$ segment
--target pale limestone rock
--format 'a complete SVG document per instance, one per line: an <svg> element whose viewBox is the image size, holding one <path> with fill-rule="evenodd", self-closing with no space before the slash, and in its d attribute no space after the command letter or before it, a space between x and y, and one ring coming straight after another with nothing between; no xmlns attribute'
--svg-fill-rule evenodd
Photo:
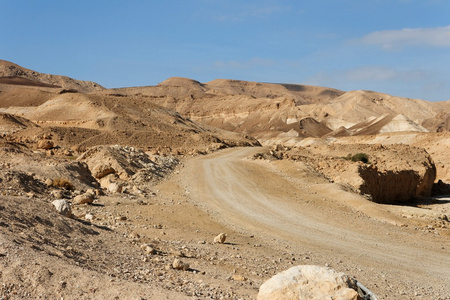
<svg viewBox="0 0 450 300"><path fill-rule="evenodd" d="M356 287L356 281L345 274L337 272L330 268L311 265L302 265L293 267L274 276L262 284L259 291L257 300L271 300L273 299L286 300L326 299L343 300L360 300L357 291L352 288Z"/></svg>
<svg viewBox="0 0 450 300"><path fill-rule="evenodd" d="M58 213L59 213L67 217L71 217L72 216L71 209L70 205L67 200L61 199L57 199L59 200L54 200L52 203L55 207Z"/></svg>
<svg viewBox="0 0 450 300"><path fill-rule="evenodd" d="M108 192L113 194L116 193L121 193L122 191L122 185L118 184L120 183L113 182L109 184L107 188Z"/></svg>

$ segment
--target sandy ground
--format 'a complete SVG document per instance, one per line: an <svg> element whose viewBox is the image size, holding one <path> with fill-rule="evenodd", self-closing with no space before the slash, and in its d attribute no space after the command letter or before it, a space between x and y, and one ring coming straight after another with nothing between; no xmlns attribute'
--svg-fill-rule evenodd
<svg viewBox="0 0 450 300"><path fill-rule="evenodd" d="M277 163L249 161L246 157L258 150L249 148L226 151L190 161L183 171L187 175L181 176L188 197L212 215L214 219L238 232L259 237L279 251L293 255L300 253L310 252L314 264L327 265L354 276L383 299L448 299L450 293L449 282L450 268L449 233L447 228L440 232L428 233L418 230L413 220L407 220L389 211L389 207L370 203L361 197L344 191L320 178L305 166L285 162ZM391 225L396 222L404 227Z"/></svg>
<svg viewBox="0 0 450 300"><path fill-rule="evenodd" d="M73 206L74 220L57 215L47 199L0 195L0 295L5 299L37 298L52 299L255 299L260 285L274 275L295 265L314 265L329 266L354 277L383 299L450 299L449 271L450 259L449 227L430 226L426 220L419 218L403 218L404 207L385 206L372 203L357 195L346 192L337 185L330 183L307 166L297 162L252 160L248 158L263 148L238 148L222 150L210 155L187 158L168 179L153 187L153 194L149 196L125 194L101 196L91 205ZM171 265L175 258L191 265L188 270L174 270ZM225 244L213 244L214 237L222 232L228 235ZM444 200L443 204L433 203L434 209L443 209L449 203ZM148 245L154 250L150 254L143 245ZM86 220L86 215L91 215L92 221ZM413 208L424 212L428 209Z"/></svg>

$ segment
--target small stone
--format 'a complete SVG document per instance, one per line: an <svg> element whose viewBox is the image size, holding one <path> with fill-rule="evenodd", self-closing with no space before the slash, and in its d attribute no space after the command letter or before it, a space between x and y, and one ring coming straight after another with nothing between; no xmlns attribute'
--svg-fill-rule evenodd
<svg viewBox="0 0 450 300"><path fill-rule="evenodd" d="M121 193L122 191L122 186L119 184L115 182L109 184L107 189L108 191L109 192L114 194L115 193Z"/></svg>
<svg viewBox="0 0 450 300"><path fill-rule="evenodd" d="M247 279L247 278L241 275L238 275L236 274L234 275L230 278L234 281L246 281Z"/></svg>
<svg viewBox="0 0 450 300"><path fill-rule="evenodd" d="M64 194L62 190L52 190L50 193L54 198L59 199L63 198L64 196Z"/></svg>
<svg viewBox="0 0 450 300"><path fill-rule="evenodd" d="M48 140L40 140L38 143L37 148L40 149L48 150L52 148L53 148L54 144L52 141Z"/></svg>
<svg viewBox="0 0 450 300"><path fill-rule="evenodd" d="M95 218L94 217L92 214L88 213L89 214L86 214L84 218L89 221L91 221Z"/></svg>
<svg viewBox="0 0 450 300"><path fill-rule="evenodd" d="M85 193L80 195L79 195L73 198L72 203L77 205L82 204L91 204L94 200L95 197L94 194L90 193Z"/></svg>
<svg viewBox="0 0 450 300"><path fill-rule="evenodd" d="M189 268L189 264L185 263L180 260L176 258L175 258L172 264L172 268L174 269L187 271Z"/></svg>
<svg viewBox="0 0 450 300"><path fill-rule="evenodd" d="M52 203L55 207L58 213L59 213L67 217L71 217L72 216L71 209L70 205L67 200L61 199L57 200L54 200Z"/></svg>
<svg viewBox="0 0 450 300"><path fill-rule="evenodd" d="M157 251L153 248L147 245L145 248L145 252L148 254L155 254L156 252Z"/></svg>
<svg viewBox="0 0 450 300"><path fill-rule="evenodd" d="M218 243L223 244L225 242L227 235L224 233L220 233L219 235L214 238L214 243Z"/></svg>

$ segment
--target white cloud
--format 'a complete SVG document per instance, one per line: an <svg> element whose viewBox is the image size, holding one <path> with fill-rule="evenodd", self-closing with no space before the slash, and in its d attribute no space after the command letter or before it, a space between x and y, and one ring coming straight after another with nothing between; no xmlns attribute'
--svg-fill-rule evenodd
<svg viewBox="0 0 450 300"><path fill-rule="evenodd" d="M450 25L445 27L425 28L407 28L399 30L388 30L372 32L358 40L360 42L364 44L381 46L383 49L390 50L400 49L406 46L420 46L443 47L450 47Z"/></svg>

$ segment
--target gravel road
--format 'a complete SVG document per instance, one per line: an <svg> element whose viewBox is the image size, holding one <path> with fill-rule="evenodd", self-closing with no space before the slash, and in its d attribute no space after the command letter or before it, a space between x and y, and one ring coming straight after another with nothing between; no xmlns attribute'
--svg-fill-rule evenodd
<svg viewBox="0 0 450 300"><path fill-rule="evenodd" d="M304 165L293 163L256 161L247 158L262 149L255 148L228 149L212 155L195 158L187 162L182 176L188 197L217 220L233 229L262 237L270 243L293 252L304 251L314 256L314 262L330 265L338 270L354 276L383 299L450 299L450 251L449 236L421 231L409 226L400 227L379 220L395 220L396 216L390 216L387 210L378 204L367 203L375 214L371 216L352 207L350 203L360 203L368 202L364 198L344 191L334 184L329 183Z"/></svg>

